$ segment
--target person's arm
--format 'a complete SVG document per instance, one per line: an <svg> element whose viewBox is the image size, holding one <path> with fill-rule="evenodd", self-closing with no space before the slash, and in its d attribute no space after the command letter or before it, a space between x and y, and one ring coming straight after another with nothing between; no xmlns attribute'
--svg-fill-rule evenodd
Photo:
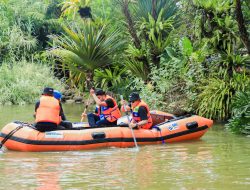
<svg viewBox="0 0 250 190"><path fill-rule="evenodd" d="M40 104L40 101L37 101L35 105L35 111L33 115L34 118L36 118L36 112Z"/></svg>
<svg viewBox="0 0 250 190"><path fill-rule="evenodd" d="M130 112L131 110L131 104L128 104L128 106L126 100L122 100L121 103L122 107L121 105L121 111L124 112Z"/></svg>
<svg viewBox="0 0 250 190"><path fill-rule="evenodd" d="M61 102L59 103L60 107L60 114L59 114L61 117L62 121L63 121L67 120L63 110Z"/></svg>
<svg viewBox="0 0 250 190"><path fill-rule="evenodd" d="M35 105L35 113L40 105L40 101L37 101Z"/></svg>
<svg viewBox="0 0 250 190"><path fill-rule="evenodd" d="M108 105L103 105L103 102L100 100L98 98L95 93L95 91L96 90L92 89L91 88L90 93L98 106L106 106ZM106 104L106 103L105 102L105 104Z"/></svg>
<svg viewBox="0 0 250 190"><path fill-rule="evenodd" d="M141 126L148 123L148 120L147 113L148 115L146 107L142 106L140 107L139 108L138 113L141 120L140 122L136 123L132 123L131 122L130 127L134 128L135 127L141 128L139 127Z"/></svg>

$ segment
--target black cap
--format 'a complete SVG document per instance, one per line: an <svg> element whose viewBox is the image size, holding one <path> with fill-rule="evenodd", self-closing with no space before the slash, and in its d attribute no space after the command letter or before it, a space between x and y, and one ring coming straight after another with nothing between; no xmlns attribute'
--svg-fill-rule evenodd
<svg viewBox="0 0 250 190"><path fill-rule="evenodd" d="M44 95L48 95L53 96L54 89L49 87L45 87L42 93Z"/></svg>
<svg viewBox="0 0 250 190"><path fill-rule="evenodd" d="M135 101L140 100L140 97L138 93L136 92L132 92L129 96L129 101L131 102Z"/></svg>
<svg viewBox="0 0 250 190"><path fill-rule="evenodd" d="M95 93L97 96L100 95L105 95L106 94L105 91L104 91L101 89L96 89Z"/></svg>

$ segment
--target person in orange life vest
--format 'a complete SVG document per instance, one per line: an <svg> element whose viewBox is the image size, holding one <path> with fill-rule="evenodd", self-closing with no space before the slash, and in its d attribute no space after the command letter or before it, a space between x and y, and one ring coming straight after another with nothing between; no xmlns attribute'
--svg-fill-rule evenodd
<svg viewBox="0 0 250 190"><path fill-rule="evenodd" d="M121 113L119 109L116 101L110 96L106 95L106 93L101 89L97 89L96 92L93 88L92 90L91 88L90 93L94 99L97 105L95 112L96 113L88 113L87 116L90 127L101 126L117 125L117 119L121 117ZM81 117L85 117L87 115L83 113Z"/></svg>
<svg viewBox="0 0 250 190"><path fill-rule="evenodd" d="M132 108L132 120L129 125L130 128L136 128L149 129L152 127L153 121L152 123L152 118L150 114L150 111L148 105L142 100L140 98L139 94L135 92L134 92L129 95L129 102L131 103L130 107L129 105L126 105L126 101L124 100L121 102L122 104L123 105L121 110L124 112L125 111L130 111ZM124 107L125 105L125 109Z"/></svg>
<svg viewBox="0 0 250 190"><path fill-rule="evenodd" d="M47 131L60 130L65 129L64 127L58 126L62 119L61 117L64 115L62 109L62 108L59 102L55 97L54 99L53 92L54 92L53 88L46 87L43 91L42 95L39 101L36 102L35 109L35 127L38 131L43 132Z"/></svg>

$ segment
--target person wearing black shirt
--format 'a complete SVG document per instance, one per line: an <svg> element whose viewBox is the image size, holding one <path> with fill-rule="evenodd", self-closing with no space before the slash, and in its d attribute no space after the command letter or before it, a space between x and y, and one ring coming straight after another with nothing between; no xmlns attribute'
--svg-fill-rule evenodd
<svg viewBox="0 0 250 190"><path fill-rule="evenodd" d="M36 102L35 107L35 114L34 114L36 121L35 125L34 125L37 130L41 132L57 130L64 129L58 126L60 123L62 119L66 119L62 109L62 105L61 104L53 95L54 90L53 88L45 87L43 91L42 95L39 101Z"/></svg>
<svg viewBox="0 0 250 190"><path fill-rule="evenodd" d="M129 124L129 127L134 128L150 129L152 126L152 119L148 105L142 100L141 99L138 93L134 92L130 94L129 99L130 104L126 106L126 101L124 100L121 102L123 106L122 107L122 111L132 111L132 120Z"/></svg>
<svg viewBox="0 0 250 190"><path fill-rule="evenodd" d="M92 89L91 88L90 93L94 99L97 105L95 111L95 113L88 113L87 116L90 127L101 126L103 126L116 125L117 121L117 119L121 117L121 114L117 104L115 100L110 96L106 95L106 93L101 89L96 90ZM82 117L84 117L87 115L84 113L82 113Z"/></svg>

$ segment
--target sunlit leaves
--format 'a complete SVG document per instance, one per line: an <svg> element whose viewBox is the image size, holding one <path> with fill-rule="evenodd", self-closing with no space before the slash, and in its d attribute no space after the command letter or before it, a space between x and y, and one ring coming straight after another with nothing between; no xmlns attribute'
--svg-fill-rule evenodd
<svg viewBox="0 0 250 190"><path fill-rule="evenodd" d="M82 7L89 6L91 1L92 0L64 0L64 2L62 4L62 16L71 17L74 19L80 7Z"/></svg>

